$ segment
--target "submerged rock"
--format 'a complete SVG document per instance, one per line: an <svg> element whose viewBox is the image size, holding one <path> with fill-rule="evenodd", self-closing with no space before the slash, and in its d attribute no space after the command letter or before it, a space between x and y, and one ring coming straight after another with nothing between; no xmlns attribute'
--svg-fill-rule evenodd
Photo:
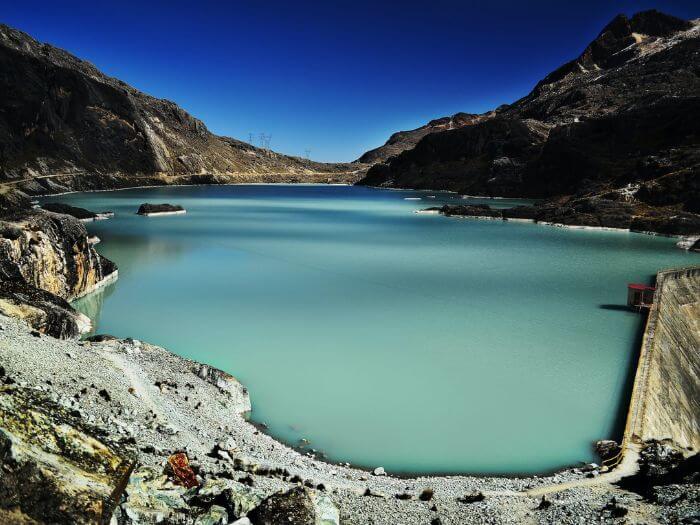
<svg viewBox="0 0 700 525"><path fill-rule="evenodd" d="M138 209L137 214L146 216L153 215L176 214L180 214L186 211L182 206L169 204L155 204L145 203L140 205Z"/></svg>
<svg viewBox="0 0 700 525"><path fill-rule="evenodd" d="M14 509L30 518L43 523L68 524L104 523L108 521L119 500L135 462L134 452L115 442L109 440L98 430L85 424L68 410L54 401L45 393L27 388L3 387L0 391L0 460L2 471L0 478L0 509Z"/></svg>

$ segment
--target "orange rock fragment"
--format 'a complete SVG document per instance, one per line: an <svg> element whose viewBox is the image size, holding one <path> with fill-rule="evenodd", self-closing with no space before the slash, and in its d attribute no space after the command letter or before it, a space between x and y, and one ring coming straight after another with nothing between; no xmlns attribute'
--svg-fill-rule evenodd
<svg viewBox="0 0 700 525"><path fill-rule="evenodd" d="M197 487L199 483L194 472L189 464L188 456L184 453L177 453L172 455L168 459L168 463L173 473L175 479L174 482L188 488Z"/></svg>

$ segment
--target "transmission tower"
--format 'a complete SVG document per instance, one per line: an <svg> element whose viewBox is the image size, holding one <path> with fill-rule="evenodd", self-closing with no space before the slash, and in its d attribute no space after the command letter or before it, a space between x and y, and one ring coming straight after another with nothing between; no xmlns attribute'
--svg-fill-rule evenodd
<svg viewBox="0 0 700 525"><path fill-rule="evenodd" d="M310 159L310 155L311 151L310 149L306 149L305 152L305 156L306 160L308 160Z"/></svg>
<svg viewBox="0 0 700 525"><path fill-rule="evenodd" d="M270 148L271 135L268 135L264 133L260 133L259 138L261 150L262 148L267 156L272 156L272 154Z"/></svg>

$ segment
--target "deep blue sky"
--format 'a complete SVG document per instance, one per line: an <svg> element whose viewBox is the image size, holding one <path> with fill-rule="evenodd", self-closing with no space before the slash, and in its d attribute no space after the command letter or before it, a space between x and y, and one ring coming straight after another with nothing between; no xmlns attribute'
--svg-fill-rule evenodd
<svg viewBox="0 0 700 525"><path fill-rule="evenodd" d="M30 33L34 37L67 50L95 64L98 68L152 95L173 100L206 123L212 131L248 141L248 132L272 134L271 147L285 153L303 155L306 148L317 161L353 160L366 150L379 145L395 130L415 128L431 119L460 111L481 112L524 96L543 75L577 55L615 14L654 8L685 18L700 17L699 0L617 1L472 1L442 0L393 2L328 0L324 2L286 1L138 1L102 2L101 1L0 2L0 21Z"/></svg>

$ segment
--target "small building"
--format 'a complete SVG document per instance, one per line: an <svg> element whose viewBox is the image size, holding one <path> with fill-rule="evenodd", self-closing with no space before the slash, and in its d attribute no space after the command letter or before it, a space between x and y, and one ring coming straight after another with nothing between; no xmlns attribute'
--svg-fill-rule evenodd
<svg viewBox="0 0 700 525"><path fill-rule="evenodd" d="M627 305L631 307L641 308L642 307L649 307L653 303L655 291L655 287L642 284L629 283L628 288Z"/></svg>

